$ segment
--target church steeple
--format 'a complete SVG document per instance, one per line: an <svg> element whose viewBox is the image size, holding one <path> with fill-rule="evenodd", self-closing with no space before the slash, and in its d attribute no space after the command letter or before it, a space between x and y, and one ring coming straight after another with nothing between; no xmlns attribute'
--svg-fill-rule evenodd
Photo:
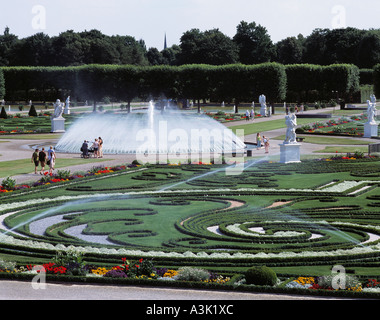
<svg viewBox="0 0 380 320"><path fill-rule="evenodd" d="M167 49L167 43L166 34L165 32L164 43L164 50Z"/></svg>

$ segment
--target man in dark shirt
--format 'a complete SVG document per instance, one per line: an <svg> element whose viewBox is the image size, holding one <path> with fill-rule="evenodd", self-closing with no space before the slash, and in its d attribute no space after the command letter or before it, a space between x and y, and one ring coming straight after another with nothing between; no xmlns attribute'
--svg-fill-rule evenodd
<svg viewBox="0 0 380 320"><path fill-rule="evenodd" d="M84 144L83 142L81 149L83 156L83 158L88 158L88 145L86 140L84 140Z"/></svg>
<svg viewBox="0 0 380 320"><path fill-rule="evenodd" d="M35 174L37 174L38 167L39 163L39 149L36 149L32 156L32 162L34 162L35 166Z"/></svg>
<svg viewBox="0 0 380 320"><path fill-rule="evenodd" d="M45 150L43 147L42 149L39 153L39 160L41 165L41 169L40 174L43 175L44 173L46 161L47 154L46 156Z"/></svg>

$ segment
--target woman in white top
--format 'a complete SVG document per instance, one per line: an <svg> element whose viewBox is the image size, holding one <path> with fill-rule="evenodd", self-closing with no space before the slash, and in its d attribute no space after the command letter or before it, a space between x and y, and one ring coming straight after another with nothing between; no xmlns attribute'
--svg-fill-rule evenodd
<svg viewBox="0 0 380 320"><path fill-rule="evenodd" d="M99 156L98 149L99 151L99 144L98 139L95 139L95 141L92 146L92 147L94 151L94 157L98 158Z"/></svg>

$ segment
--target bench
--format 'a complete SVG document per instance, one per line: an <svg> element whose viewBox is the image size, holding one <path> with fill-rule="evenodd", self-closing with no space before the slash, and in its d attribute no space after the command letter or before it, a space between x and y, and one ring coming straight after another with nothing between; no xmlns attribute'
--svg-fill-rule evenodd
<svg viewBox="0 0 380 320"><path fill-rule="evenodd" d="M306 139L303 137L296 137L296 141L298 142L302 142Z"/></svg>

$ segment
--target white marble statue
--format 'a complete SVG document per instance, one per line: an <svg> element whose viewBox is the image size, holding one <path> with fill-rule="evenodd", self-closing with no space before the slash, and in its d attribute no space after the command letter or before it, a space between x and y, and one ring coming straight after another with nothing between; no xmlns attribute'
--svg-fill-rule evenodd
<svg viewBox="0 0 380 320"><path fill-rule="evenodd" d="M284 144L297 144L296 137L297 118L296 116L293 112L292 114L286 115L285 118L286 123L287 127L286 136L284 142Z"/></svg>
<svg viewBox="0 0 380 320"><path fill-rule="evenodd" d="M376 108L376 103L374 103L369 100L367 100L367 116L368 120L367 123L370 124L376 124L376 122L375 118L377 109Z"/></svg>
<svg viewBox="0 0 380 320"><path fill-rule="evenodd" d="M62 118L62 116L64 109L64 103L61 103L61 102L58 98L54 105L54 113L53 118Z"/></svg>
<svg viewBox="0 0 380 320"><path fill-rule="evenodd" d="M64 113L66 114L70 114L70 96L68 96L65 103Z"/></svg>
<svg viewBox="0 0 380 320"><path fill-rule="evenodd" d="M260 112L261 116L267 116L267 112L266 97L263 93L259 98L259 102L261 106Z"/></svg>
<svg viewBox="0 0 380 320"><path fill-rule="evenodd" d="M376 97L373 93L372 95L371 93L370 98L371 103L375 104L376 106Z"/></svg>

